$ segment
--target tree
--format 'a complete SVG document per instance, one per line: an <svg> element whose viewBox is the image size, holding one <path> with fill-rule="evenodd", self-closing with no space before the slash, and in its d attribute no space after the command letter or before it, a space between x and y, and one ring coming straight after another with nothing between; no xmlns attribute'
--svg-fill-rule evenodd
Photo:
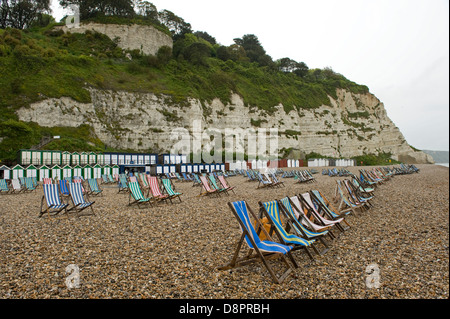
<svg viewBox="0 0 450 319"><path fill-rule="evenodd" d="M183 20L182 18L177 16L172 12L168 10L164 10L159 13L159 18L160 22L168 28L171 32L173 36L173 40L175 41L181 38L188 33L192 33L191 25Z"/></svg>
<svg viewBox="0 0 450 319"><path fill-rule="evenodd" d="M256 62L262 66L269 66L273 64L272 58L268 55L267 55L265 50L260 43L257 37L253 34L244 35L242 38L235 38L234 40L235 44L241 46L245 51L247 56L251 62Z"/></svg>
<svg viewBox="0 0 450 319"><path fill-rule="evenodd" d="M193 34L198 38L199 38L203 39L207 41L213 45L216 44L216 39L210 35L206 32L201 31L197 31Z"/></svg>
<svg viewBox="0 0 450 319"><path fill-rule="evenodd" d="M96 0L60 0L60 5L64 8L70 7L74 5L78 7L80 15L80 19L86 19L101 15L125 17L131 17L135 14L132 0L108 0L104 1Z"/></svg>
<svg viewBox="0 0 450 319"><path fill-rule="evenodd" d="M156 6L152 3L147 1L137 0L135 3L135 8L138 14L151 21L155 23L159 23L159 19L158 12Z"/></svg>
<svg viewBox="0 0 450 319"><path fill-rule="evenodd" d="M43 15L41 14L50 13L50 0L0 0L0 27L3 28L9 27L19 29L23 29L27 28L40 17Z"/></svg>

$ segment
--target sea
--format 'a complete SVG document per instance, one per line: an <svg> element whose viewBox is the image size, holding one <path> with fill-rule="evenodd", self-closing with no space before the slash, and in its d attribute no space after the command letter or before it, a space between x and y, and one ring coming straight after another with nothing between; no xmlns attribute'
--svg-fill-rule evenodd
<svg viewBox="0 0 450 319"><path fill-rule="evenodd" d="M439 165L447 167L449 167L449 163L435 163L435 165Z"/></svg>

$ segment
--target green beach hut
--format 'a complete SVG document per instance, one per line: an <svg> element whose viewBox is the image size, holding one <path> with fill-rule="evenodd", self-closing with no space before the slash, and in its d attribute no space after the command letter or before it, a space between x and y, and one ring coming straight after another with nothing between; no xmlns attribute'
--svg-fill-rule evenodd
<svg viewBox="0 0 450 319"><path fill-rule="evenodd" d="M72 167L72 176L75 177L82 177L83 175L83 169L80 165L76 165Z"/></svg>
<svg viewBox="0 0 450 319"><path fill-rule="evenodd" d="M33 165L32 164L28 166L25 169L25 176L28 177L37 177L37 172L38 174L37 168Z"/></svg>
<svg viewBox="0 0 450 319"><path fill-rule="evenodd" d="M71 161L70 165L73 167L77 165L80 165L81 157L79 153L77 152L73 152L71 155Z"/></svg>
<svg viewBox="0 0 450 319"><path fill-rule="evenodd" d="M64 179L68 177L72 178L73 171L72 167L70 165L66 165L62 167L62 178Z"/></svg>
<svg viewBox="0 0 450 319"><path fill-rule="evenodd" d="M59 165L55 165L51 167L51 178L55 180L61 180L62 178L62 169Z"/></svg>
<svg viewBox="0 0 450 319"><path fill-rule="evenodd" d="M12 179L17 179L23 177L24 177L25 170L21 165L17 164L11 169L12 175Z"/></svg>
<svg viewBox="0 0 450 319"><path fill-rule="evenodd" d="M43 165L38 168L38 177L39 181L43 181L44 178L50 178L50 169L47 165Z"/></svg>

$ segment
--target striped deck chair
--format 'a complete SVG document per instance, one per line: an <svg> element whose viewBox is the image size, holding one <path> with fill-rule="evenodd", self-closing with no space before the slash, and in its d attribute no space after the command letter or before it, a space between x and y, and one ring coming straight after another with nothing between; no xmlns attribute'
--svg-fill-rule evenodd
<svg viewBox="0 0 450 319"><path fill-rule="evenodd" d="M349 198L344 192L344 186L342 185L340 180L337 180L336 183L335 195L335 199L339 204L337 208L337 209L340 215L342 211L343 212L348 211L348 210L352 211L355 216L357 216L356 213L356 209L360 209L360 212L363 212L364 210L363 204L359 203L355 203L351 200Z"/></svg>
<svg viewBox="0 0 450 319"><path fill-rule="evenodd" d="M13 190L9 189L7 181L4 179L0 179L0 193L4 194L8 194L12 192L12 191Z"/></svg>
<svg viewBox="0 0 450 319"><path fill-rule="evenodd" d="M88 182L90 190L89 195L93 195L96 196L102 194L103 190L99 188L97 181L97 179L93 178L89 179L88 178Z"/></svg>
<svg viewBox="0 0 450 319"><path fill-rule="evenodd" d="M347 179L346 178L343 182L346 189L350 197L349 198L356 204L362 204L364 208L368 208L373 205L369 202L374 197L372 196L368 196L366 197L362 196L358 189Z"/></svg>
<svg viewBox="0 0 450 319"><path fill-rule="evenodd" d="M278 179L276 175L277 174L271 173L269 175L272 180L273 181L275 186L281 186L285 187L284 182Z"/></svg>
<svg viewBox="0 0 450 319"><path fill-rule="evenodd" d="M25 177L24 179L25 187L25 191L31 192L36 190L36 189L35 185L34 185L31 177Z"/></svg>
<svg viewBox="0 0 450 319"><path fill-rule="evenodd" d="M346 220L343 217L339 218L334 218L328 215L327 214L328 210L323 210L319 211L314 204L311 198L311 195L307 192L299 195L299 198L302 203L303 208L310 212L313 215L325 226L333 225L334 224L341 232L345 232L345 228L340 224Z"/></svg>
<svg viewBox="0 0 450 319"><path fill-rule="evenodd" d="M53 182L52 178L43 178L43 184L52 184Z"/></svg>
<svg viewBox="0 0 450 319"><path fill-rule="evenodd" d="M201 180L202 190L201 189L200 193L198 196L208 195L208 196L213 194L218 195L218 190L213 188L209 185L208 180L207 181L206 176L199 176L200 182ZM203 188L206 191L202 192Z"/></svg>
<svg viewBox="0 0 450 319"><path fill-rule="evenodd" d="M219 270L227 270L239 267L258 262L262 262L268 271L274 282L278 284L282 283L293 271L293 267L287 260L287 255L296 268L299 268L291 253L293 246L289 246L274 242L257 217L245 201L239 201L237 202L228 202L228 205L235 216L240 226L242 232L235 251L231 260L228 264L218 267ZM280 257L286 269L281 274L277 275L268 261ZM268 240L261 240L258 235L252 222L250 215L256 224L256 229L261 229ZM240 252L243 247L244 243L248 246L249 250L247 254L243 257L239 257Z"/></svg>
<svg viewBox="0 0 450 319"><path fill-rule="evenodd" d="M185 181L188 182L193 181L193 180L192 176L190 176L184 172L183 171L182 175Z"/></svg>
<svg viewBox="0 0 450 319"><path fill-rule="evenodd" d="M143 205L151 205L154 200L155 199L151 198L145 197L142 191L138 182L131 182L128 184L130 191L129 198L129 202L129 206L136 204L140 209Z"/></svg>
<svg viewBox="0 0 450 319"><path fill-rule="evenodd" d="M121 174L117 177L119 178L118 183L118 192L127 192L129 191L128 186L128 182L126 176L127 175Z"/></svg>
<svg viewBox="0 0 450 319"><path fill-rule="evenodd" d="M294 234L288 233L287 229L295 229L289 219L285 215L286 224L287 222L286 229L283 225L283 221L280 212L279 204L275 199L274 201L264 202L259 201L260 209L260 218L263 218L264 214L272 225L271 230L274 230L278 237L281 242L286 245L294 245L293 251L301 249L305 251L305 252L312 261L314 258L310 252L308 248L313 245L316 239L306 239ZM271 232L268 233L272 236Z"/></svg>
<svg viewBox="0 0 450 319"><path fill-rule="evenodd" d="M162 193L159 185L158 180L156 176L152 176L148 175L147 177L149 184L150 188L150 192L152 193L153 198L158 201L162 200L165 201L168 199L169 199L169 195L165 194Z"/></svg>
<svg viewBox="0 0 450 319"><path fill-rule="evenodd" d="M83 195L82 187L81 183L69 183L69 187L70 197L73 204L73 206L66 210L69 212L74 210L79 218L80 214L80 212L88 208L92 209L91 210L91 214L95 216L94 211L92 206L95 202L86 201L85 196L84 198L85 195L87 199L87 194Z"/></svg>
<svg viewBox="0 0 450 319"><path fill-rule="evenodd" d="M172 204L172 198L178 198L180 201L181 203L181 195L183 195L182 193L176 192L173 190L171 180L169 179L163 178L162 181L163 186L169 198L168 198Z"/></svg>
<svg viewBox="0 0 450 319"><path fill-rule="evenodd" d="M285 197L279 200L280 208L285 214L287 218L291 221L291 224L295 232L302 237L309 240L316 239L325 247L322 251L319 251L315 244L311 245L313 249L318 255L322 255L326 253L329 249L328 245L324 239L324 238L329 232L326 230L319 232L315 232L305 227L303 224L304 223L310 226L312 230L313 228L310 224L308 219L303 214L296 217L295 213L290 201L289 197Z"/></svg>
<svg viewBox="0 0 450 319"><path fill-rule="evenodd" d="M41 205L40 209L39 218L46 214L48 215L48 217L57 215L63 211L67 214L67 209L68 205L67 203L63 203L60 198L57 184L43 184L43 190L44 194L41 200Z"/></svg>
<svg viewBox="0 0 450 319"><path fill-rule="evenodd" d="M17 193L21 193L25 191L25 189L20 183L19 179L12 179L11 182L12 189L12 193L19 194Z"/></svg>
<svg viewBox="0 0 450 319"><path fill-rule="evenodd" d="M334 220L341 218L343 218L353 212L352 211L351 209L347 211L346 210L340 211L337 210L331 203L320 191L316 190L311 190L310 193L314 204L315 201L317 207L320 209L324 209L326 213L327 216Z"/></svg>
<svg viewBox="0 0 450 319"><path fill-rule="evenodd" d="M193 178L193 185L191 186L201 186L202 184L201 179L200 181L199 175L194 173L192 176Z"/></svg>
<svg viewBox="0 0 450 319"><path fill-rule="evenodd" d="M353 185L358 188L361 193L366 194L369 196L375 196L374 192L375 190L375 188L371 187L365 187L359 182L358 178L354 175L352 175L352 181Z"/></svg>
<svg viewBox="0 0 450 319"><path fill-rule="evenodd" d="M70 196L70 193L67 184L68 182L64 179L59 181L59 189L62 196Z"/></svg>
<svg viewBox="0 0 450 319"><path fill-rule="evenodd" d="M226 180L224 176L222 175L218 175L218 178L220 182L223 185L221 186L227 190L227 192L231 190L233 193L234 194L235 194L234 190L235 186L229 186L229 185Z"/></svg>
<svg viewBox="0 0 450 319"><path fill-rule="evenodd" d="M256 175L258 182L259 182L257 188L261 188L274 186L271 180L266 178L259 172L257 172Z"/></svg>
<svg viewBox="0 0 450 319"><path fill-rule="evenodd" d="M227 189L218 185L214 176L215 175L208 175L208 180L209 178L210 185L212 189L216 189L219 195L224 192L228 195L227 190Z"/></svg>

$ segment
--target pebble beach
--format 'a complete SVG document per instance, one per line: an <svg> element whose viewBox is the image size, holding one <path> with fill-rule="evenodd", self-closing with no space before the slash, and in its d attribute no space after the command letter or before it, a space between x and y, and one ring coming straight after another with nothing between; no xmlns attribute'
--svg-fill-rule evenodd
<svg viewBox="0 0 450 319"><path fill-rule="evenodd" d="M254 299L449 299L449 167L418 164L419 173L396 176L377 187L371 208L359 215L345 217L351 227L330 243L331 249L322 256L315 255L315 261L311 261L302 250L292 253L299 266L281 285L273 283L269 274L261 263L219 272L218 267L230 261L241 234L239 224L226 203L233 201L246 200L253 211L258 212L258 201L269 201L306 192L313 189L319 190L329 199L333 199L337 180L346 178L322 175L320 167L314 183L297 183L291 178L282 179L286 187L257 189L257 184L240 175L227 178L230 185L235 187L235 193L218 197L198 197L201 187L193 187L191 183L175 181L176 191L183 193L182 200L143 209L129 205L129 193L118 193L118 185L100 185L103 191L101 196L89 197L95 201L93 216L49 218L38 218L43 193L42 186L31 193L0 195L0 299L86 299L93 298L110 299ZM373 263L379 266L379 288L369 288L366 284L366 268ZM76 267L80 280L76 287L69 287L66 281ZM359 176L358 167L347 167L349 171ZM276 270L278 261L271 261Z"/></svg>

